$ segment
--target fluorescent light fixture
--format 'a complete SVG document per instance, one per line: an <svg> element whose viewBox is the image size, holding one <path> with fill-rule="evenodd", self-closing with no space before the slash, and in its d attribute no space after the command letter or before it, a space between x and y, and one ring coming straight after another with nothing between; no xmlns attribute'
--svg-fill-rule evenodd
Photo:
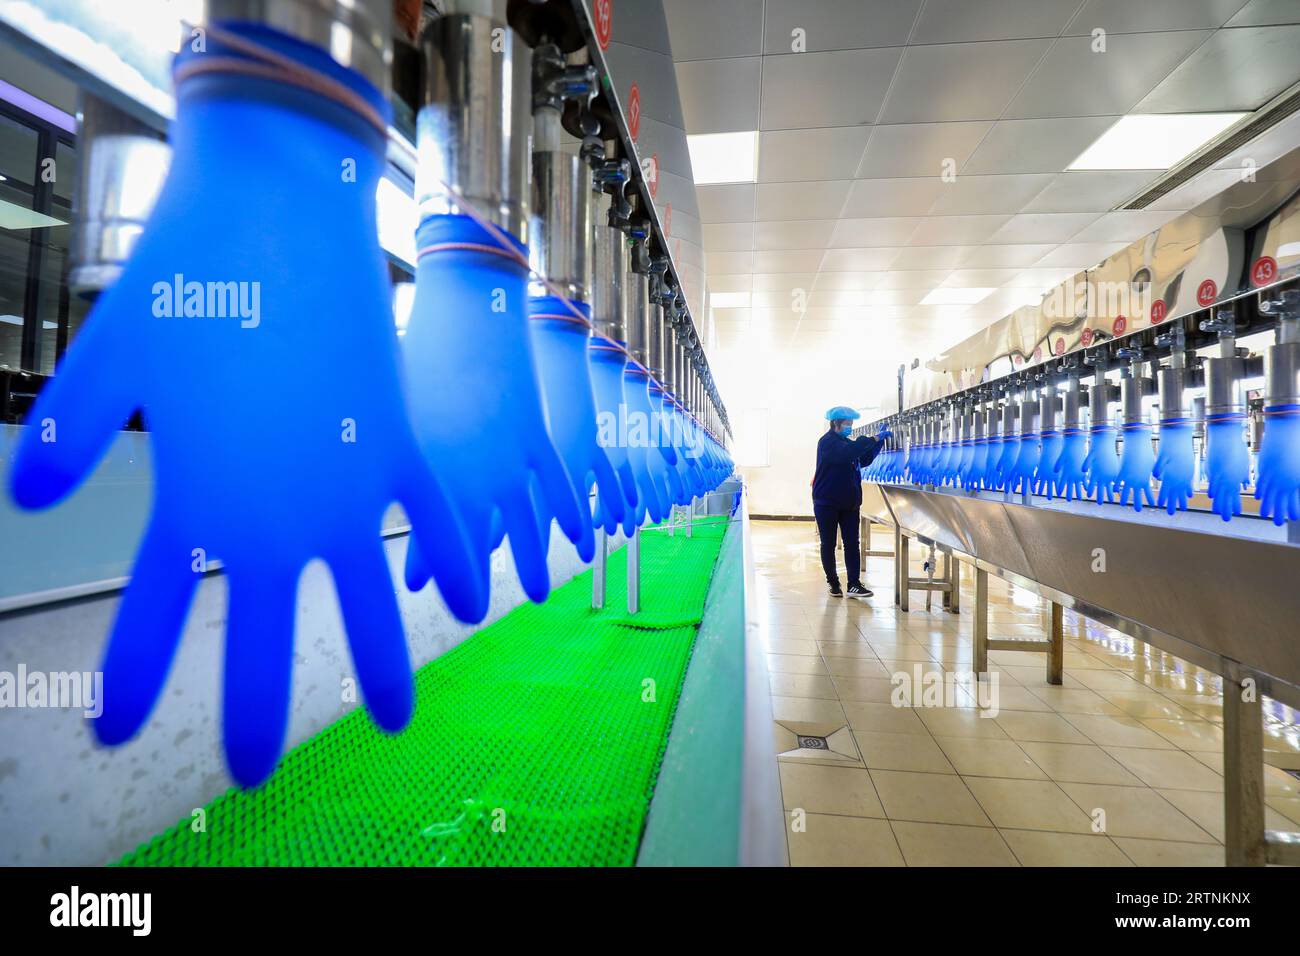
<svg viewBox="0 0 1300 956"><path fill-rule="evenodd" d="M921 305L972 305L981 301L996 290L994 287L976 287L968 288L936 287L921 300Z"/></svg>
<svg viewBox="0 0 1300 956"><path fill-rule="evenodd" d="M4 200L0 200L0 227L10 230L21 230L68 225L65 221L45 215Z"/></svg>
<svg viewBox="0 0 1300 956"><path fill-rule="evenodd" d="M381 247L397 259L413 267L417 261L415 233L419 223L419 214L416 202L389 178L380 178L376 193L378 233Z"/></svg>
<svg viewBox="0 0 1300 956"><path fill-rule="evenodd" d="M758 131L688 135L688 143L695 185L755 182L757 178L758 146Z"/></svg>
<svg viewBox="0 0 1300 956"><path fill-rule="evenodd" d="M1084 170L1169 169L1214 138L1247 114L1240 112L1226 113L1156 114L1135 114L1122 117L1086 149L1067 169Z"/></svg>
<svg viewBox="0 0 1300 956"><path fill-rule="evenodd" d="M749 292L718 292L709 294L709 306L715 309L738 308L749 308L751 298Z"/></svg>

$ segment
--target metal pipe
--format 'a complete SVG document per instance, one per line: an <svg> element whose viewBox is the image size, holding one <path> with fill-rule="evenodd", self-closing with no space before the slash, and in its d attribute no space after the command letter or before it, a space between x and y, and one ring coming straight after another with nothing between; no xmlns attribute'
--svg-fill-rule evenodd
<svg viewBox="0 0 1300 956"><path fill-rule="evenodd" d="M620 225L620 206L624 203L622 191L627 181L627 166L625 162L612 165L602 164L596 182L600 191L598 211L593 220L595 243L593 294L593 320L597 333L617 342L626 342L628 320L624 287L627 280L628 255L626 239Z"/></svg>
<svg viewBox="0 0 1300 956"><path fill-rule="evenodd" d="M534 152L532 157L533 191L529 231L529 254L531 267L565 297L578 302L589 302L592 294L592 196L589 184L590 172L579 156L558 149L558 141L555 149ZM560 113L548 106L537 109L534 119L538 142L549 141L559 131ZM534 281L529 294L540 296L552 294L541 282Z"/></svg>

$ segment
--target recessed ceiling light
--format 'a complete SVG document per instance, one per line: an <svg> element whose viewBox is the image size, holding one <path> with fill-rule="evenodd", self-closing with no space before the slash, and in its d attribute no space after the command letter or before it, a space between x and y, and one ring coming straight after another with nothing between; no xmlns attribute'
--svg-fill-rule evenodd
<svg viewBox="0 0 1300 956"><path fill-rule="evenodd" d="M970 305L978 303L997 289L990 287L958 288L946 287L939 287L934 289L922 299L920 305Z"/></svg>
<svg viewBox="0 0 1300 956"><path fill-rule="evenodd" d="M709 299L710 307L715 309L736 308L748 308L750 304L750 292L719 292L710 294Z"/></svg>
<svg viewBox="0 0 1300 956"><path fill-rule="evenodd" d="M741 132L691 135L687 136L695 185L753 182L757 179L758 131Z"/></svg>
<svg viewBox="0 0 1300 956"><path fill-rule="evenodd" d="M1067 169L1084 170L1168 169L1220 134L1247 113L1227 113L1159 114L1129 115L1122 117L1086 149Z"/></svg>

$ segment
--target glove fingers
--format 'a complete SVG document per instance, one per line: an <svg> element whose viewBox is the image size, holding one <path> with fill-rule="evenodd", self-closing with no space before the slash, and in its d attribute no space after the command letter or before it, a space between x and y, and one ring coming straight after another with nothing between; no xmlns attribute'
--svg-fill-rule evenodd
<svg viewBox="0 0 1300 956"><path fill-rule="evenodd" d="M594 542L591 518L588 509L581 504L574 482L554 447L548 440L535 444L530 453L528 463L536 478L546 506L546 513L553 514L562 531L570 541L586 548L586 554L594 553Z"/></svg>
<svg viewBox="0 0 1300 956"><path fill-rule="evenodd" d="M404 580L407 588L413 592L421 590L428 581L430 576L426 563L421 553L416 535L412 532L408 535L407 550L404 565Z"/></svg>
<svg viewBox="0 0 1300 956"><path fill-rule="evenodd" d="M254 568L230 572L229 583L223 714L224 741L231 774L240 785L250 787L261 783L274 769L280 755L287 726L290 699L297 575L284 569Z"/></svg>
<svg viewBox="0 0 1300 956"><path fill-rule="evenodd" d="M634 470L629 461L625 459L617 470L625 504L625 513L634 510L639 503L640 498Z"/></svg>
<svg viewBox="0 0 1300 956"><path fill-rule="evenodd" d="M507 534L518 577L526 595L534 602L539 603L546 601L550 589L549 570L546 557L546 547L539 533L538 518L527 496L503 504L502 509Z"/></svg>
<svg viewBox="0 0 1300 956"><path fill-rule="evenodd" d="M117 745L131 738L147 720L164 686L201 573L194 570L191 549L163 529L157 518L152 519L135 559L131 580L121 601L102 665L105 694L102 713L92 725L97 739L107 745Z"/></svg>
<svg viewBox="0 0 1300 956"><path fill-rule="evenodd" d="M592 471L594 475L597 492L597 505L598 509L608 503L609 518L600 522L610 532L610 522L616 523L621 519L625 509L620 486L608 457L603 450L598 449L593 456Z"/></svg>
<svg viewBox="0 0 1300 956"><path fill-rule="evenodd" d="M401 730L409 721L413 706L413 690L409 655L392 579L382 545L377 538L354 545L330 562L356 674L367 706L377 725L390 732Z"/></svg>
<svg viewBox="0 0 1300 956"><path fill-rule="evenodd" d="M49 380L26 419L15 450L10 480L13 498L20 506L30 509L47 507L71 492L90 472L127 421L136 406L130 386L136 381L126 363L119 360L109 337L121 331L112 327L111 314L95 315L90 320L56 376Z"/></svg>
<svg viewBox="0 0 1300 956"><path fill-rule="evenodd" d="M490 548L476 548L470 529L471 522L478 523L478 513L464 520L453 510L441 484L421 463L419 470L407 473L421 478L408 478L398 490L398 499L413 526L408 541L404 574L406 586L413 591L419 591L431 577L436 581L445 602L455 617L466 623L480 622L487 613L490 581Z"/></svg>

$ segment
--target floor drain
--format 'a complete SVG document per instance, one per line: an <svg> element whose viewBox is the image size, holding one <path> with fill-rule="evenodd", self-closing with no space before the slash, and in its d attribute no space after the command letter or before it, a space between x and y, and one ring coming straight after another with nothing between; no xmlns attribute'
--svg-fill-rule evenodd
<svg viewBox="0 0 1300 956"><path fill-rule="evenodd" d="M830 749L827 739L821 736L803 735L797 735L798 745L800 749L820 750L829 751Z"/></svg>

